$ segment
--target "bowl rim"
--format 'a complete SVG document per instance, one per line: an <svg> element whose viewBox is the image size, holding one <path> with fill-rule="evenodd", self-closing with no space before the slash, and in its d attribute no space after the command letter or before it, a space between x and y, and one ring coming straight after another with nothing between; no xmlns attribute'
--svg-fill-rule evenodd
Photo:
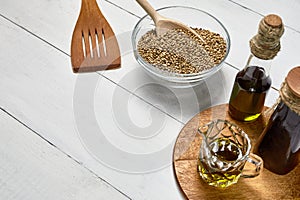
<svg viewBox="0 0 300 200"><path fill-rule="evenodd" d="M163 10L177 8L182 8L194 10L198 12L200 12L207 15L217 22L218 25L223 29L226 43L226 53L224 57L221 62L217 65L216 65L209 69L196 73L185 74L181 74L173 72L169 72L164 70L162 70L152 65L147 62L140 56L139 57L140 59L137 58L138 53L137 50L136 45L137 47L136 37L141 28L139 26L145 18L150 17L150 20L153 21L149 15L147 14L140 18L134 27L134 28L131 35L131 40L136 59L139 63L143 65L144 68L148 68L147 71L150 71L157 76L161 77L162 78L167 78L178 79L178 81L185 79L189 80L191 78L197 78L198 75L200 79L201 78L206 77L206 75L212 73L212 74L218 71L222 66L225 62L226 58L228 57L231 45L231 41L230 36L228 31L221 21L219 20L214 16L206 11L196 8L188 6L173 5L171 6L162 7L155 10L159 11ZM155 71L159 71L164 73L163 74L159 74ZM153 68L158 69L153 71L153 70L149 68Z"/></svg>

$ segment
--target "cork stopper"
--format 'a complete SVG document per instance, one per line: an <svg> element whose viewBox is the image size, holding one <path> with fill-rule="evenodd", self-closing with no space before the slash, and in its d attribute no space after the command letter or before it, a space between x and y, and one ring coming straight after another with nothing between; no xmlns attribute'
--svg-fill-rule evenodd
<svg viewBox="0 0 300 200"><path fill-rule="evenodd" d="M257 57L261 59L267 60L272 59L275 57L280 50L281 46L280 43L280 39L284 32L284 26L282 20L279 16L274 14L271 14L266 16L260 21L259 25L258 32L250 41L250 46L252 54Z"/></svg>
<svg viewBox="0 0 300 200"><path fill-rule="evenodd" d="M300 77L300 66L299 66L297 67L296 67L289 71L289 72L286 78L286 82L291 92L296 96L300 98L300 83L299 85Z"/></svg>
<svg viewBox="0 0 300 200"><path fill-rule="evenodd" d="M282 25L282 19L278 16L274 14L270 14L263 18L264 22L268 25L274 28L280 28Z"/></svg>
<svg viewBox="0 0 300 200"><path fill-rule="evenodd" d="M300 77L300 67L296 67L291 70L290 71L288 74L279 91L281 101L283 101L289 108L300 116L300 87L298 83L299 83Z"/></svg>

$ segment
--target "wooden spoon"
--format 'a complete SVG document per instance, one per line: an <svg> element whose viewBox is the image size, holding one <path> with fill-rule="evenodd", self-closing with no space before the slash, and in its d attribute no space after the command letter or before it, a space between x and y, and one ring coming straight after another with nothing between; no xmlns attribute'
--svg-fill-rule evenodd
<svg viewBox="0 0 300 200"><path fill-rule="evenodd" d="M117 40L113 31L109 24L101 12L97 4L96 0L82 0L80 14L75 27L72 38L71 47L71 60L73 72L92 72L100 70L112 69L119 68L121 64L121 59L119 46Z"/></svg>
<svg viewBox="0 0 300 200"><path fill-rule="evenodd" d="M173 19L170 19L165 17L161 15L149 4L147 0L136 0L146 12L147 12L154 22L156 27L156 33L157 35L161 35L171 29L180 29L185 30L191 33L196 37L200 39L203 43L205 43L203 39L201 37L196 31L182 23Z"/></svg>

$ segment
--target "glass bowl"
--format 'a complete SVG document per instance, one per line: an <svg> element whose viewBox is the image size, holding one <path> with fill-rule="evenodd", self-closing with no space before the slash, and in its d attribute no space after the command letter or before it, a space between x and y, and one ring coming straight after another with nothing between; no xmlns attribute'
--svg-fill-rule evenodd
<svg viewBox="0 0 300 200"><path fill-rule="evenodd" d="M216 18L210 14L204 11L195 8L180 6L172 6L170 7L165 7L157 10L161 15L179 21L188 26L194 28L200 28L205 29L218 34L223 37L226 42L226 53L224 57L218 65L215 65L211 68L207 70L202 71L198 73L184 74L169 72L165 70L160 69L156 67L144 60L138 52L137 46L139 41L141 37L149 31L156 29L153 21L148 14L140 19L134 28L131 38L135 57L137 61L151 76L160 81L170 86L179 87L183 86L184 87L194 86L206 78L212 75L218 71L223 66L224 62L228 55L230 48L230 38L228 32L222 23Z"/></svg>

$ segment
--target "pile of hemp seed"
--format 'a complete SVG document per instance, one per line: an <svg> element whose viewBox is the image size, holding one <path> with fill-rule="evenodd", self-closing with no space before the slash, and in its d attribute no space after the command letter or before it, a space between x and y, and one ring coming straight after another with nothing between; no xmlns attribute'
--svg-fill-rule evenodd
<svg viewBox="0 0 300 200"><path fill-rule="evenodd" d="M175 29L169 30L163 34L158 36L154 30L149 31L140 38L137 47L139 55L148 63L162 70L174 73L183 74L189 74L198 73L212 68L220 63L223 59L226 53L226 42L224 38L218 34L201 28L192 28L201 36L202 40L192 34L181 29Z"/></svg>

